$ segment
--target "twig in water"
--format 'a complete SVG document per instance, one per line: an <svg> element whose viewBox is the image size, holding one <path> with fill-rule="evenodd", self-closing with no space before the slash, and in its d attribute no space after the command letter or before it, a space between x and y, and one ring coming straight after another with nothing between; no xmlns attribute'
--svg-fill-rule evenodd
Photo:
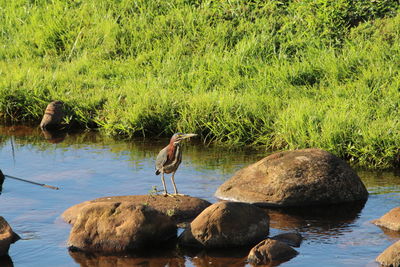
<svg viewBox="0 0 400 267"><path fill-rule="evenodd" d="M49 185L35 182L20 178L8 175L4 175L5 177L10 178L17 180L22 181L33 184L48 188L56 190L59 190L59 188L54 186Z"/></svg>

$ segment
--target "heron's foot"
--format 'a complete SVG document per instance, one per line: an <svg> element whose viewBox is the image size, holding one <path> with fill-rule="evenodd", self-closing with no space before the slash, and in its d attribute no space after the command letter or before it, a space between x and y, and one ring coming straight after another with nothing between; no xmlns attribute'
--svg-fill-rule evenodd
<svg viewBox="0 0 400 267"><path fill-rule="evenodd" d="M163 194L164 197L171 195L169 194L165 191Z"/></svg>

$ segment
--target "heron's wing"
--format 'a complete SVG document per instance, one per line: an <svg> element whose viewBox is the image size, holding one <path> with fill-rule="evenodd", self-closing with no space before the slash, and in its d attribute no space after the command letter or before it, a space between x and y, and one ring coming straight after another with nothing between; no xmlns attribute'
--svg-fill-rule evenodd
<svg viewBox="0 0 400 267"><path fill-rule="evenodd" d="M155 170L156 168L156 172L158 175L159 170L161 170L166 162L167 162L168 156L167 150L168 146L164 148L159 152L159 153L156 159Z"/></svg>

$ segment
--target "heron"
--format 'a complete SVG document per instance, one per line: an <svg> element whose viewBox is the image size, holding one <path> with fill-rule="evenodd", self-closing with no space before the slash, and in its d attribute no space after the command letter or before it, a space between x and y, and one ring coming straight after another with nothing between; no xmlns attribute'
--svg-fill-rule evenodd
<svg viewBox="0 0 400 267"><path fill-rule="evenodd" d="M184 133L175 133L171 138L169 144L161 150L157 156L155 168L156 170L155 174L157 175L162 174L161 178L164 189L164 196L168 195L165 183L164 177L164 173L168 174L172 173L171 179L174 189L175 195L178 195L178 191L174 180L174 176L182 160L182 148L180 142L185 139L192 137L197 136L197 134L189 133L188 134Z"/></svg>

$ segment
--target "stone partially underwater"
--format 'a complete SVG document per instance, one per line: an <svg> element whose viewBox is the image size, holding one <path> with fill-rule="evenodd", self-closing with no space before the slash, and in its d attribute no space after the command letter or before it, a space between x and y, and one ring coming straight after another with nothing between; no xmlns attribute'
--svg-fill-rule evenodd
<svg viewBox="0 0 400 267"><path fill-rule="evenodd" d="M120 253L137 250L145 249L149 247L161 246L170 243L168 242L177 238L177 223L193 218L211 203L204 200L187 196L177 196L143 195L141 196L126 196L106 197L84 202L69 208L61 215L66 222L73 224L68 243L69 248L74 251L114 253Z"/></svg>
<svg viewBox="0 0 400 267"><path fill-rule="evenodd" d="M207 248L224 248L254 245L267 237L269 233L269 217L265 211L260 208L246 203L226 202L225 201L216 203L208 207L192 221L189 227L179 237L181 245L186 246L202 247Z"/></svg>
<svg viewBox="0 0 400 267"><path fill-rule="evenodd" d="M68 245L70 249L91 252L96 252L117 253L149 247L159 246L175 238L177 234L177 226L168 216L148 206L142 205L135 205L127 203L116 203L108 202L106 203L94 203L83 208L77 218L71 230Z"/></svg>
<svg viewBox="0 0 400 267"><path fill-rule="evenodd" d="M214 195L218 198L225 200L250 203L262 206L269 206L282 207L316 205L332 204L359 201L366 201L368 197L368 192L361 180L358 176L346 162L328 152L318 149L305 149L275 153L251 165L240 170L231 178L219 187Z"/></svg>
<svg viewBox="0 0 400 267"><path fill-rule="evenodd" d="M58 130L62 128L64 126L63 123L65 115L64 107L64 103L61 101L52 101L52 102L48 104L45 111L40 124L40 128L44 130Z"/></svg>

